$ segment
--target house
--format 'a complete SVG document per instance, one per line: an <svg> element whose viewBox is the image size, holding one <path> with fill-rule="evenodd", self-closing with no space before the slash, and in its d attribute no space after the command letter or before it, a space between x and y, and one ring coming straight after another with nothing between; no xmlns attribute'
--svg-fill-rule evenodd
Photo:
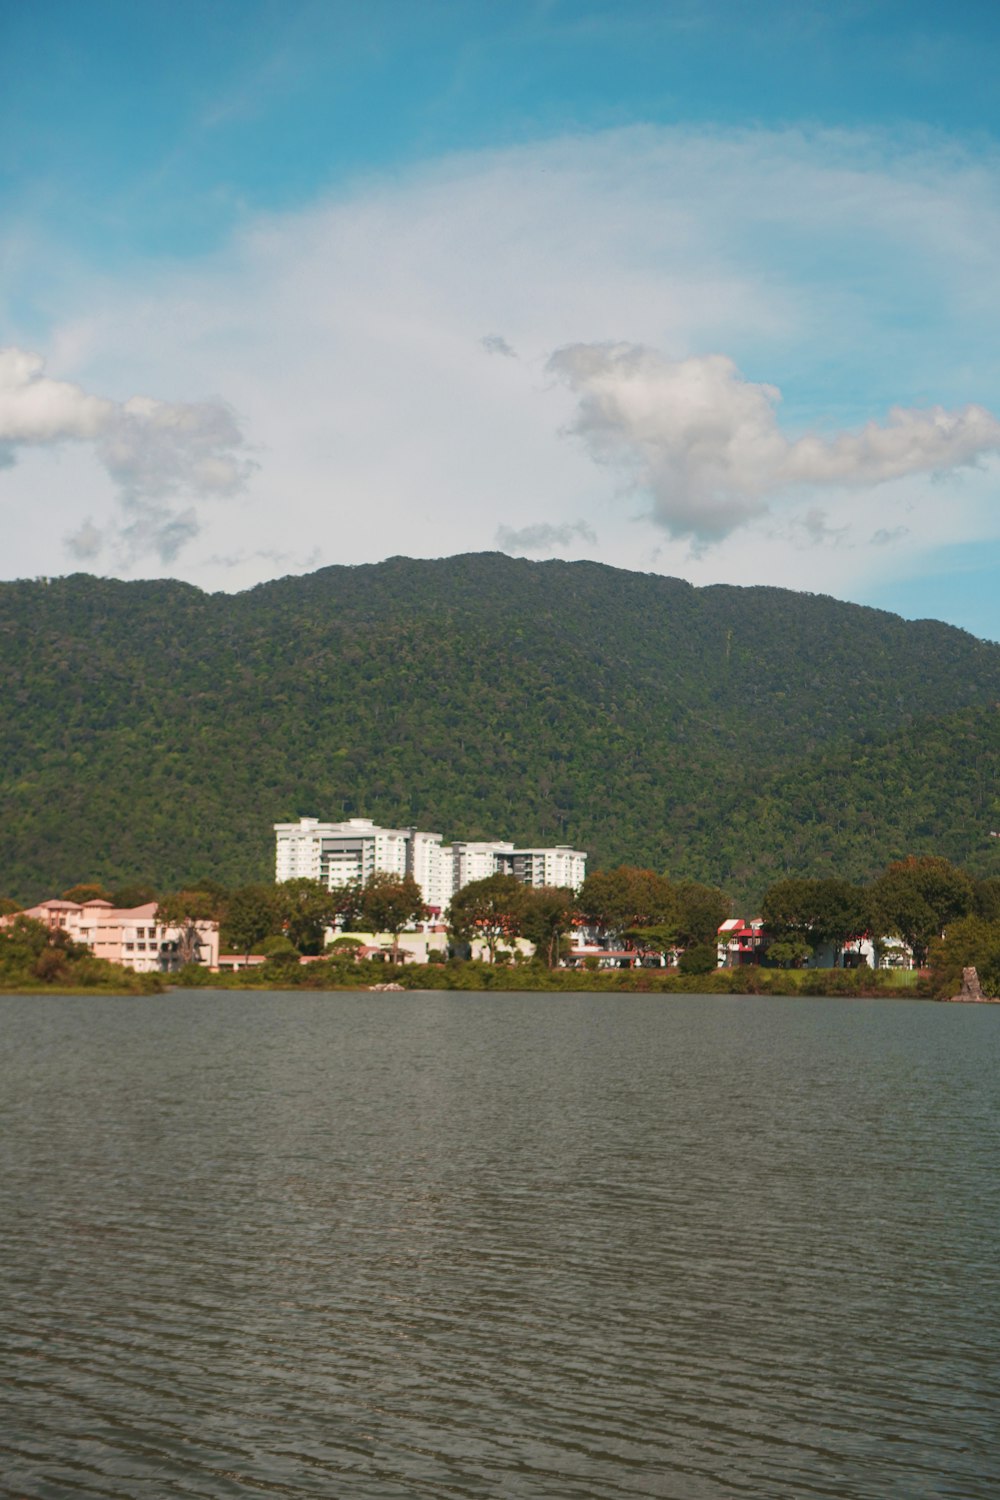
<svg viewBox="0 0 1000 1500"><path fill-rule="evenodd" d="M900 938L883 937L877 943L866 933L850 939L840 950L831 942L817 943L811 956L804 961L803 967L820 969L834 967L853 968L864 966L883 968L913 968L912 952ZM721 967L737 967L749 964L758 964L764 959L772 937L765 929L761 918L749 919L738 917L725 921L718 930L718 960Z"/></svg>
<svg viewBox="0 0 1000 1500"><path fill-rule="evenodd" d="M723 967L736 967L759 963L769 940L760 917L749 919L738 917L723 922L718 930L718 966Z"/></svg>

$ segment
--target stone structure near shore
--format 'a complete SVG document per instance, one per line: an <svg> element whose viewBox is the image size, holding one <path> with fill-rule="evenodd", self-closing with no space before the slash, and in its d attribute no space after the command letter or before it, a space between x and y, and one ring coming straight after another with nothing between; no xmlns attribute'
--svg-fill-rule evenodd
<svg viewBox="0 0 1000 1500"><path fill-rule="evenodd" d="M976 966L963 967L961 988L958 994L950 997L950 1003L1000 1003L1000 998L985 996L982 990Z"/></svg>

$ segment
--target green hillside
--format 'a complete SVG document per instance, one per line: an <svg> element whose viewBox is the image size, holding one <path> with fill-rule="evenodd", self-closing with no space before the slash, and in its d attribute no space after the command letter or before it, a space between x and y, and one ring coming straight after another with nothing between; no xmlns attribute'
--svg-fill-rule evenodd
<svg viewBox="0 0 1000 1500"><path fill-rule="evenodd" d="M937 622L915 622L823 597L767 588L706 587L584 563L532 563L484 553L431 562L400 559L273 582L236 596L207 594L177 582L120 582L87 577L0 584L0 891L27 900L93 876L113 884L140 877L166 887L209 873L230 883L269 875L273 854L271 823L309 812L328 819L363 814L392 825L417 824L453 836L578 843L599 863L626 860L721 883L750 900L779 872L870 874L896 853L933 849L993 873L1000 816L998 715L1000 648Z"/></svg>

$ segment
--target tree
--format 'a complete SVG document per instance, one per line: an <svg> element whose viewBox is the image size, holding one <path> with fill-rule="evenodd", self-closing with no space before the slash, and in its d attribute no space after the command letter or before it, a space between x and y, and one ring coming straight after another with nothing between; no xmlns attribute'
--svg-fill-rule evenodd
<svg viewBox="0 0 1000 1500"><path fill-rule="evenodd" d="M973 901L975 914L986 922L1000 921L1000 877L990 877L973 881Z"/></svg>
<svg viewBox="0 0 1000 1500"><path fill-rule="evenodd" d="M774 963L780 968L785 969L798 968L812 956L814 950L800 937L793 936L770 943L767 952L768 960Z"/></svg>
<svg viewBox="0 0 1000 1500"><path fill-rule="evenodd" d="M716 942L719 927L729 914L730 903L727 897L719 888L692 881L678 883L675 889L675 896L677 907L677 939L683 945L711 945Z"/></svg>
<svg viewBox="0 0 1000 1500"><path fill-rule="evenodd" d="M323 949L326 929L334 925L338 915L339 892L330 890L319 881L304 877L298 877L281 883L277 888L277 895L281 924L286 935L300 953L319 954Z"/></svg>
<svg viewBox="0 0 1000 1500"><path fill-rule="evenodd" d="M362 940L355 936L342 935L336 938L328 944L325 951L330 957L352 961L357 958L359 950L364 947Z"/></svg>
<svg viewBox="0 0 1000 1500"><path fill-rule="evenodd" d="M943 858L932 856L913 857L891 863L869 888L870 913L878 936L893 934L902 938L910 948L918 967L923 967L931 941L943 934L948 924L972 911L974 899L972 884L966 875Z"/></svg>
<svg viewBox="0 0 1000 1500"><path fill-rule="evenodd" d="M160 899L154 918L158 924L177 928L179 933L177 955L180 965L197 962L201 947L201 933L197 924L218 919L218 904L215 897L206 890L183 890Z"/></svg>
<svg viewBox="0 0 1000 1500"><path fill-rule="evenodd" d="M399 877L386 872L375 871L363 888L361 912L363 918L375 933L388 933L392 938L393 962L398 962L399 952L398 940L400 932L408 925L427 915L421 889L411 875Z"/></svg>
<svg viewBox="0 0 1000 1500"><path fill-rule="evenodd" d="M61 899L82 904L92 900L114 901L111 895L100 883L94 882L78 883L62 893Z"/></svg>
<svg viewBox="0 0 1000 1500"><path fill-rule="evenodd" d="M676 894L669 880L651 870L624 865L612 870L597 870L586 878L577 898L577 909L584 922L599 928L611 941L622 941L629 930L666 924L677 921L678 911Z"/></svg>
<svg viewBox="0 0 1000 1500"><path fill-rule="evenodd" d="M345 885L333 888L330 893L333 899L337 922L342 931L349 931L363 919L365 889L359 881Z"/></svg>
<svg viewBox="0 0 1000 1500"><path fill-rule="evenodd" d="M0 930L0 979L22 983L37 980L48 983L54 983L68 979L74 961L91 959L90 950L84 945L69 939L64 931L49 929L46 924L24 916L17 916L11 924Z"/></svg>
<svg viewBox="0 0 1000 1500"><path fill-rule="evenodd" d="M779 942L796 938L814 947L831 943L835 951L835 967L845 944L868 930L871 921L866 891L846 881L830 878L826 879L787 879L776 883L766 892L762 905L762 916L767 933Z"/></svg>
<svg viewBox="0 0 1000 1500"><path fill-rule="evenodd" d="M454 937L465 942L477 937L486 943L491 963L495 961L496 950L501 940L516 938L520 933L527 905L525 886L511 875L499 873L467 884L453 896L448 913L449 930Z"/></svg>
<svg viewBox="0 0 1000 1500"><path fill-rule="evenodd" d="M239 888L231 893L226 903L224 914L224 929L227 942L234 952L242 952L247 958L252 950L267 937L281 931L281 908L278 893L273 885L251 884Z"/></svg>
<svg viewBox="0 0 1000 1500"><path fill-rule="evenodd" d="M297 963L300 956L299 951L284 933L270 934L259 943L260 954L270 960L276 958L293 960Z"/></svg>
<svg viewBox="0 0 1000 1500"><path fill-rule="evenodd" d="M718 965L718 955L716 945L704 944L687 949L679 958L679 970L686 975L704 975L715 971Z"/></svg>
<svg viewBox="0 0 1000 1500"><path fill-rule="evenodd" d="M22 907L16 902L10 898L0 897L0 916L12 915L22 910Z"/></svg>
<svg viewBox="0 0 1000 1500"><path fill-rule="evenodd" d="M189 889L206 893L213 897L217 908L221 909L229 893L227 886L215 878L207 875L187 883Z"/></svg>
<svg viewBox="0 0 1000 1500"><path fill-rule="evenodd" d="M986 921L975 914L950 922L944 936L931 941L928 960L933 980L935 994L940 998L948 998L960 989L963 967L976 966L983 993L988 996L1000 996L1000 921Z"/></svg>
<svg viewBox="0 0 1000 1500"><path fill-rule="evenodd" d="M286 983L298 977L300 970L299 959L301 955L285 934L273 934L263 940L259 947L266 959L266 964L261 967L267 978L276 980L280 983Z"/></svg>
<svg viewBox="0 0 1000 1500"><path fill-rule="evenodd" d="M146 884L136 883L123 886L115 890L110 898L116 908L125 909L134 908L157 900L158 894L154 888Z"/></svg>
<svg viewBox="0 0 1000 1500"><path fill-rule="evenodd" d="M814 934L816 940L833 944L835 952L835 967L840 963L844 947L851 941L858 939L868 932L871 924L871 913L867 890L841 879L824 879L819 882L820 922Z"/></svg>
<svg viewBox="0 0 1000 1500"><path fill-rule="evenodd" d="M537 953L544 953L548 968L554 968L559 962L561 937L572 928L575 911L575 894L566 887L524 887L524 904L520 924L521 935L534 944Z"/></svg>
<svg viewBox="0 0 1000 1500"><path fill-rule="evenodd" d="M628 929L624 935L625 940L632 946L645 953L655 953L663 956L679 947L678 929L676 924L669 923L646 927Z"/></svg>

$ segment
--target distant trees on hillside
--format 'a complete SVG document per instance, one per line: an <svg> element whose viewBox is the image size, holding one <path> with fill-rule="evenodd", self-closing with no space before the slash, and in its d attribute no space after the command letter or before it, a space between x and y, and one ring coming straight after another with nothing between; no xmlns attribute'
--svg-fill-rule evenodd
<svg viewBox="0 0 1000 1500"><path fill-rule="evenodd" d="M941 855L979 875L995 875L1000 801L1000 648L933 622L911 622L821 597L770 589L690 586L671 579L588 565L482 556L328 570L226 597L173 583L71 577L45 584L0 583L3 671L0 675L0 863L5 894L24 904L97 877L113 896L154 872L159 891L190 887L206 869L229 887L268 879L274 865L270 822L310 809L335 818L364 811L386 825L422 824L461 839L504 828L517 840L567 841L592 852L591 866L631 865L675 872L727 890L742 906L788 873L869 881L900 851Z"/></svg>

